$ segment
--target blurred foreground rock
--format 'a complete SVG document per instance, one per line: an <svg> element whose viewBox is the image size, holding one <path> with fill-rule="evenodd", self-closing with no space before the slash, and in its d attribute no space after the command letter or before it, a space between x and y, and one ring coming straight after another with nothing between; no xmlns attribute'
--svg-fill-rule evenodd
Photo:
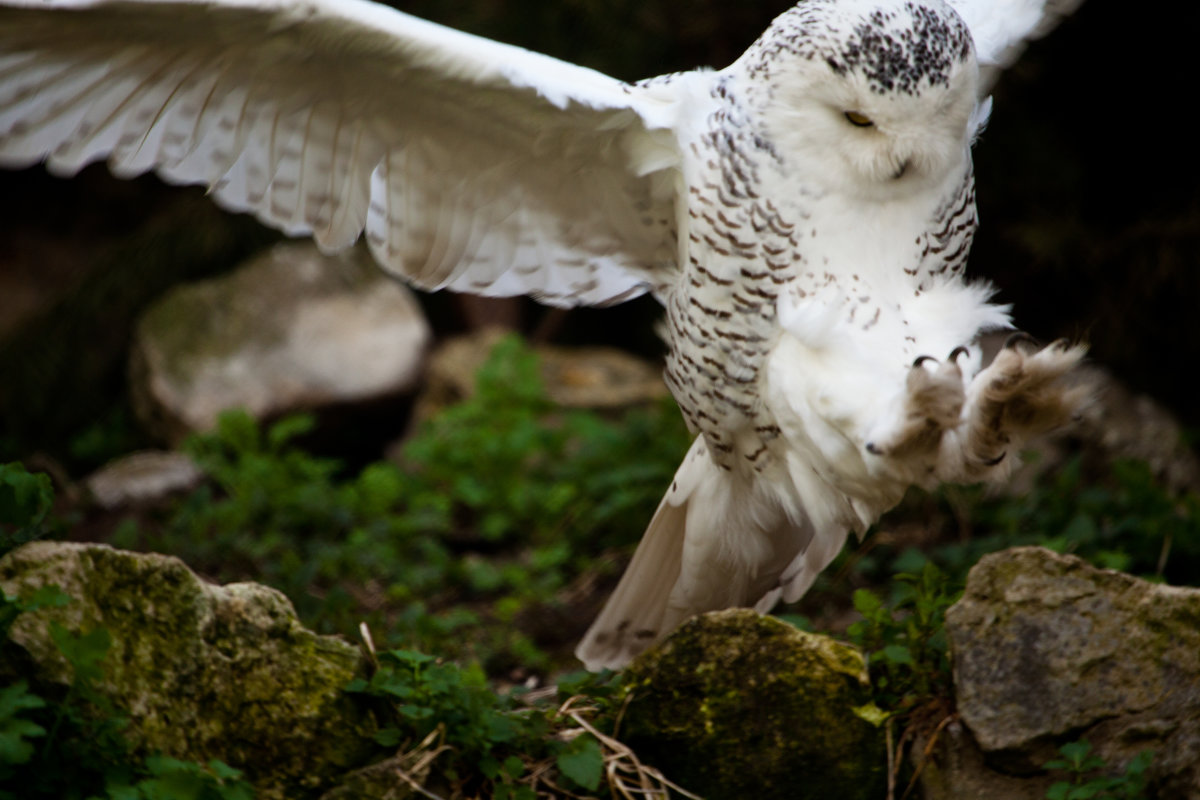
<svg viewBox="0 0 1200 800"><path fill-rule="evenodd" d="M823 636L804 633L779 620L742 608L702 615L686 623L663 644L635 660L626 673L633 696L623 718L620 735L642 760L654 765L678 783L710 800L806 800L875 800L884 796L886 760L883 731L858 713L871 702L865 661L856 649Z"/></svg>
<svg viewBox="0 0 1200 800"><path fill-rule="evenodd" d="M170 756L202 762L215 758L243 771L262 799L303 797L332 784L337 775L361 764L371 751L372 716L341 690L365 666L357 649L337 638L316 635L300 626L290 602L278 591L251 582L218 586L204 583L175 557L120 551L104 546L35 541L0 558L0 590L19 597L48 584L56 584L72 598L68 606L23 613L15 622L0 667L0 684L19 676L50 692L73 682L72 670L51 639L49 629L54 622L77 634L104 627L112 637L96 688L130 719L123 736L141 753L161 751Z"/></svg>
<svg viewBox="0 0 1200 800"><path fill-rule="evenodd" d="M411 291L385 275L355 249L339 256L324 256L310 243L282 243L228 276L176 288L153 305L140 319L134 343L131 368L135 408L143 425L159 439L176 444L189 433L212 428L220 411L239 406L260 417L407 392L415 386L432 333Z"/></svg>
<svg viewBox="0 0 1200 800"><path fill-rule="evenodd" d="M1036 777L1061 744L1085 737L1118 776L1133 757L1147 748L1156 751L1148 776L1156 799L1200 798L1200 590L1154 584L1040 548L1022 547L986 556L971 570L964 596L947 614L947 632L954 656L956 700L961 720L974 738L952 731L926 778L927 797L998 800L1021 797L1011 785L1013 777L1030 776L1043 788L1047 779ZM958 752L946 758L946 745Z"/></svg>

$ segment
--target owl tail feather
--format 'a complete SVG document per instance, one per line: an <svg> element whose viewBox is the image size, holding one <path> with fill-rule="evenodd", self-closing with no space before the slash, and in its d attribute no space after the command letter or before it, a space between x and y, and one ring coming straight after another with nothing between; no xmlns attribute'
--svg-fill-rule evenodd
<svg viewBox="0 0 1200 800"><path fill-rule="evenodd" d="M673 619L668 607L670 595L679 577L687 516L687 507L671 505L669 495L662 500L618 586L575 650L575 654L589 670L619 669L661 637L661 632L671 630L682 619Z"/></svg>
<svg viewBox="0 0 1200 800"><path fill-rule="evenodd" d="M788 572L798 571L811 538L811 526L794 510L789 514L773 495L754 489L763 485L720 468L710 457L703 438L697 438L675 477L616 589L574 652L589 670L622 668L634 657L671 633L680 623L695 614L732 607L755 607L762 611L769 610L781 593L790 595Z"/></svg>

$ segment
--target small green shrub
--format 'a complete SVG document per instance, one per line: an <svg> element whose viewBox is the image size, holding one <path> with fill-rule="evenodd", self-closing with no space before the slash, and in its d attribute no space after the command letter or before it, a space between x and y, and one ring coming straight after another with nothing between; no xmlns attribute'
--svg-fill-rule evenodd
<svg viewBox="0 0 1200 800"><path fill-rule="evenodd" d="M127 524L113 537L113 544L177 554L195 568L223 580L253 579L272 585L288 593L305 623L325 632L350 630L364 617L391 640L457 658L482 657L495 673L515 666L543 670L549 657L516 623L555 606L564 587L593 567L601 550L635 543L688 445L677 410L669 403L630 411L614 422L588 412L561 412L545 397L536 355L515 336L502 340L478 375L475 395L433 417L404 445L404 466L378 461L351 475L336 461L311 455L294 445L295 438L311 429L312 419L293 416L264 429L241 411L222 415L215 433L190 438L185 448L212 480L155 521ZM480 625L482 618L498 620L502 627Z"/></svg>
<svg viewBox="0 0 1200 800"><path fill-rule="evenodd" d="M1105 760L1091 753L1091 744L1086 740L1079 740L1062 745L1059 749L1062 758L1049 761L1044 764L1045 769L1067 772L1069 780L1056 782L1046 791L1045 800L1146 800L1146 772L1153 760L1153 752L1148 750L1140 753L1132 759L1120 775L1104 774L1111 772Z"/></svg>
<svg viewBox="0 0 1200 800"><path fill-rule="evenodd" d="M498 694L490 688L483 672L475 666L461 667L412 650L393 650L379 653L375 671L369 680L355 679L346 690L386 701L392 717L376 734L376 741L391 752L428 748L432 739L445 754L438 759L437 775L456 786L456 795L533 800L549 789L557 796L579 791L595 792L602 785L604 757L599 741L558 711L558 704L526 703L516 694ZM593 724L608 728L614 708L610 701L620 688L613 674L568 676L559 684L559 702L586 692Z"/></svg>
<svg viewBox="0 0 1200 800"><path fill-rule="evenodd" d="M22 544L40 537L44 532L44 524L53 504L53 491L49 476L39 473L31 473L19 462L0 464L0 556Z"/></svg>
<svg viewBox="0 0 1200 800"><path fill-rule="evenodd" d="M1107 466L1105 474L1088 475L1077 457L1033 485L1028 493L1018 496L989 497L980 487L945 488L940 495L958 519L969 520L971 536L938 547L931 555L953 573L962 574L984 554L1016 545L1038 544L1059 552L1078 554L1100 566L1184 584L1194 583L1200 575L1200 498L1191 493L1176 495L1157 482L1147 464L1135 461L1117 461Z"/></svg>
<svg viewBox="0 0 1200 800"><path fill-rule="evenodd" d="M932 493L914 489L876 525L859 548L847 548L819 578L809 594L811 608L838 603L845 595L845 580L876 586L888 584L895 573L916 573L927 559L934 562L955 582L965 582L967 572L984 555L1017 546L1035 545L1079 556L1097 565L1179 585L1200 584L1200 495L1171 491L1158 482L1145 462L1118 461L1088 470L1078 456L1042 476L1022 495L999 493L991 486L944 486Z"/></svg>
<svg viewBox="0 0 1200 800"><path fill-rule="evenodd" d="M961 596L961 590L953 590L945 574L931 562L926 562L918 574L896 574L896 597L888 604L868 589L859 589L854 594L852 602L864 619L849 626L846 634L867 656L877 706L894 713L902 713L931 698L949 697L951 693L950 657L944 628L945 612Z"/></svg>

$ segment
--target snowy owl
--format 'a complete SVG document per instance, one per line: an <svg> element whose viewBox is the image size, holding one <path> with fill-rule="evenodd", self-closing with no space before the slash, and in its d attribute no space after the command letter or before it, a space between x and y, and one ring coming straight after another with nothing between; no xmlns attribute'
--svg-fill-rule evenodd
<svg viewBox="0 0 1200 800"><path fill-rule="evenodd" d="M724 70L679 73L630 85L554 59L438 26L363 0L0 0L0 164L18 168L44 160L52 172L68 174L103 156L121 177L153 170L170 182L207 184L217 202L334 250L363 235L379 264L419 286L495 295L529 294L551 305L611 304L651 291L666 308L669 349L664 377L696 437L621 581L576 651L589 668L620 667L692 614L732 606L769 607L799 598L854 531L861 533L913 485L1002 480L1023 440L1068 419L1083 396L1066 379L1083 349L1059 343L1035 352L1015 339L985 364L979 336L1009 327L1008 309L989 303L990 289L962 276L976 221L970 146L987 117L990 77L1067 9L1035 0L805 0L781 15L744 55Z"/></svg>

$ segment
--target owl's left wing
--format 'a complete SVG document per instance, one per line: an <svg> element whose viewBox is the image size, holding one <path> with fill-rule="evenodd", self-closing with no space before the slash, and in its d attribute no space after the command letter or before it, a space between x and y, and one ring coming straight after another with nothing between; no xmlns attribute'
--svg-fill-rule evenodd
<svg viewBox="0 0 1200 800"><path fill-rule="evenodd" d="M53 171L69 174L102 157L119 176L155 171L170 182L206 184L218 202L295 235L311 234L324 249L344 248L364 232L377 261L420 286L495 295L529 294L557 306L621 301L668 281L674 262L679 155L673 130L676 108L670 92L629 85L587 69L439 26L364 0L0 0L0 166L21 167L44 160Z"/></svg>
<svg viewBox="0 0 1200 800"><path fill-rule="evenodd" d="M981 96L989 92L1000 72L1013 64L1021 54L1029 42L1045 36L1080 6L1084 0L945 0L967 25L973 37L978 61L981 69Z"/></svg>

